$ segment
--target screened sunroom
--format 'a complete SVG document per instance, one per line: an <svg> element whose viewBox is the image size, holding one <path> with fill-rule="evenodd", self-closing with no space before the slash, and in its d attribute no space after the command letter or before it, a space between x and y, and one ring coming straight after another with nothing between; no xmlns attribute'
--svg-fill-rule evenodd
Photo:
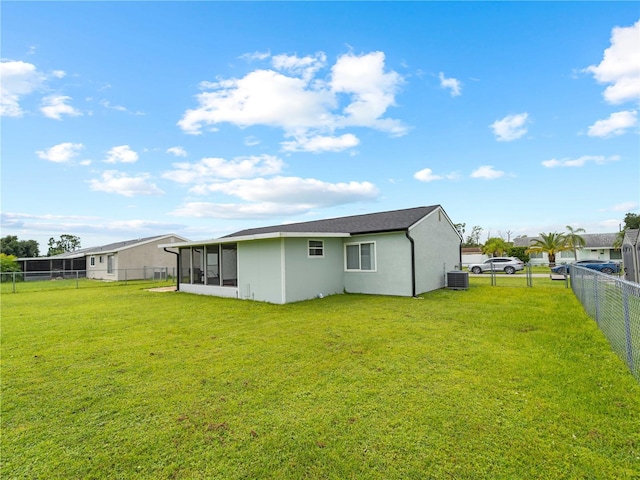
<svg viewBox="0 0 640 480"><path fill-rule="evenodd" d="M224 244L213 244L179 248L180 284L203 285L225 287L238 287L237 244L232 243Z"/></svg>

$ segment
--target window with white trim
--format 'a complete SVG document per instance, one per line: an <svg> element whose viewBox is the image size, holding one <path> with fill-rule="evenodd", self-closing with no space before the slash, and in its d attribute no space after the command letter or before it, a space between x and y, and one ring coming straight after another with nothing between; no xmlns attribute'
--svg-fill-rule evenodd
<svg viewBox="0 0 640 480"><path fill-rule="evenodd" d="M90 266L95 266L95 258L96 257L92 256L90 258Z"/></svg>
<svg viewBox="0 0 640 480"><path fill-rule="evenodd" d="M376 269L375 242L365 242L356 244L352 243L345 245L345 269L348 271L375 271Z"/></svg>
<svg viewBox="0 0 640 480"><path fill-rule="evenodd" d="M308 256L318 258L324 257L324 246L323 241L319 240L308 240Z"/></svg>

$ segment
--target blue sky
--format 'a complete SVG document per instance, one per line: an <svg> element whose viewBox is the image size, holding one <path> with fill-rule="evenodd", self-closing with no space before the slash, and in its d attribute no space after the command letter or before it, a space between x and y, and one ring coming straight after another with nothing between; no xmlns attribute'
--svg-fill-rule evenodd
<svg viewBox="0 0 640 480"><path fill-rule="evenodd" d="M638 113L640 94L640 9L637 2L442 2L258 2L42 2L6 2L2 2L1 58L2 234L38 240L44 254L48 238L68 234L79 236L83 247L172 232L193 240L213 238L245 228L428 205L441 204L454 223L483 227L482 239L564 231L566 224L592 233L615 232L627 212L640 212L640 150Z"/></svg>

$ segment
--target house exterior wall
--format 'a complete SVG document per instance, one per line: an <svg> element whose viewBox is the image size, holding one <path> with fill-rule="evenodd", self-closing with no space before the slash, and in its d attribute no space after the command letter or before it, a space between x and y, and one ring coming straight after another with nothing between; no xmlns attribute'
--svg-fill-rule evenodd
<svg viewBox="0 0 640 480"><path fill-rule="evenodd" d="M441 288L446 286L446 272L460 268L460 247L461 241L457 232L444 213L439 209L427 216L410 228L410 235L414 239L415 247L416 282L416 293L421 293Z"/></svg>
<svg viewBox="0 0 640 480"><path fill-rule="evenodd" d="M405 296L412 296L411 271L411 258L410 243L403 232L392 232L382 234L356 235L344 240L343 244L356 243L375 242L375 261L376 267L375 271L347 271L344 264L345 252L342 252L342 263L341 268L344 273L344 289L350 293L358 293Z"/></svg>
<svg viewBox="0 0 640 480"><path fill-rule="evenodd" d="M269 239L238 243L238 298L256 300L279 304L283 303L282 267L282 256L281 239Z"/></svg>
<svg viewBox="0 0 640 480"><path fill-rule="evenodd" d="M129 280L142 279L151 274L145 267L158 267L167 268L169 273L173 273L177 265L176 256L159 248L157 245L180 241L183 239L172 236L170 237L163 237L155 241L133 246L114 252L95 253L86 256L87 278L111 280ZM107 273L108 256L112 256L113 266L113 273ZM91 256L95 257L95 266L90 265ZM103 263L98 261L102 255Z"/></svg>
<svg viewBox="0 0 640 480"><path fill-rule="evenodd" d="M239 298L239 288L226 286L224 287L208 285L196 284L180 283L180 292L189 293L229 298Z"/></svg>
<svg viewBox="0 0 640 480"><path fill-rule="evenodd" d="M343 238L283 238L285 255L284 269L285 273L285 303L299 301L314 298L320 294L324 296L343 292L344 288L343 269ZM309 240L323 240L323 257L310 257L308 253L309 247Z"/></svg>

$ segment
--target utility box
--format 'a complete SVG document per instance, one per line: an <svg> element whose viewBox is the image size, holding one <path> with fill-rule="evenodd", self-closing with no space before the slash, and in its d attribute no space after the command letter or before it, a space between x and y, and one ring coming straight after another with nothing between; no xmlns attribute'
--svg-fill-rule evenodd
<svg viewBox="0 0 640 480"><path fill-rule="evenodd" d="M447 272L447 286L449 289L464 290L468 289L469 285L469 276L468 272L463 271L459 270L456 270Z"/></svg>

